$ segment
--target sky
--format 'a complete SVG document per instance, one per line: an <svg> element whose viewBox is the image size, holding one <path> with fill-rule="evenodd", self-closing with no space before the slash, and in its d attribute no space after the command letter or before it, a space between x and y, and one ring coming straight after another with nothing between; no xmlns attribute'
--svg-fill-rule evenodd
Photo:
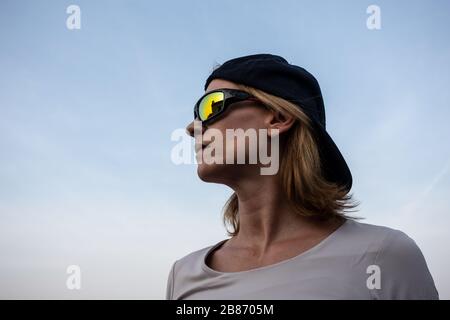
<svg viewBox="0 0 450 320"><path fill-rule="evenodd" d="M197 176L195 164L176 165L171 160L172 132L187 125L192 120L194 103L203 93L204 82L216 64L243 55L261 53L277 54L311 72L320 83L325 103L328 131L342 152L353 174L352 194L360 203L358 215L367 223L378 224L401 230L413 238L423 252L441 298L450 300L450 253L446 244L450 242L450 129L448 125L450 93L450 2L443 0L366 1L362 0L278 1L211 1L201 0L179 1L50 1L1 0L0 5L0 299L164 299L169 268L176 259L227 238L221 219L221 210L232 190L222 185L204 183ZM81 290L69 290L66 285L69 265L78 265L81 271ZM77 4L81 11L81 29L67 29L67 6ZM381 11L381 29L369 30L366 24L369 5L378 5Z"/></svg>

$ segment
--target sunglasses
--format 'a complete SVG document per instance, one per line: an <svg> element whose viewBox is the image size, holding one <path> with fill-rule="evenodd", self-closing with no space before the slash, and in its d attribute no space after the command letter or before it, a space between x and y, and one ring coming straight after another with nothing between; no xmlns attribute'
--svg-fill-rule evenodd
<svg viewBox="0 0 450 320"><path fill-rule="evenodd" d="M260 102L258 99L246 92L240 90L230 89L218 89L209 92L203 95L197 102L194 107L194 119L198 119L205 124L210 123L219 117L232 104L238 102L249 100L256 101Z"/></svg>

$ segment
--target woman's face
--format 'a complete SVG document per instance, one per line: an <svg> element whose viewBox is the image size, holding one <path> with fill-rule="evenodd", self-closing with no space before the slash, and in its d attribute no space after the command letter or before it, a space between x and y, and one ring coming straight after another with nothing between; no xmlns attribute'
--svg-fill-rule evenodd
<svg viewBox="0 0 450 320"><path fill-rule="evenodd" d="M236 136L227 135L226 129L243 129L244 132L249 129L256 130L257 137L261 129L267 129L269 126L272 112L253 101L244 101L230 105L225 113L215 121L207 125L202 127L203 137L203 148L200 141L196 140L195 147L198 163L198 175L203 181L221 183L232 183L242 178L260 174L260 164L249 163L249 139L245 139L245 148L237 148L237 140ZM205 92L207 92L218 89L239 89L233 82L220 79L214 79L210 83ZM194 121L187 126L187 130L191 136L194 136ZM238 153L245 157L245 164L237 164ZM206 158L210 157L211 154L216 159L222 159L221 163L218 161L208 162ZM255 142L256 148L250 152L258 152L258 142ZM215 141L221 135L223 141ZM233 158L233 163L230 164L229 157ZM214 148L220 144L222 148ZM222 133L219 135L215 134L218 132ZM215 144L210 144L213 140Z"/></svg>

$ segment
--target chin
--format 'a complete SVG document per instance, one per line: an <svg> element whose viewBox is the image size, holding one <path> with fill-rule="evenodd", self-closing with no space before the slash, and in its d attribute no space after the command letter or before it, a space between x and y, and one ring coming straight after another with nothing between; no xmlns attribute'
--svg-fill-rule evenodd
<svg viewBox="0 0 450 320"><path fill-rule="evenodd" d="M227 180L226 178L229 174L228 170L225 165L217 164L209 164L201 163L203 164L199 164L197 169L197 173L200 179L205 182L219 183L223 183Z"/></svg>
<svg viewBox="0 0 450 320"><path fill-rule="evenodd" d="M217 164L207 164L203 163L198 165L197 169L197 173L200 179L205 182L216 182L217 178L218 178L218 174L221 170L219 169Z"/></svg>

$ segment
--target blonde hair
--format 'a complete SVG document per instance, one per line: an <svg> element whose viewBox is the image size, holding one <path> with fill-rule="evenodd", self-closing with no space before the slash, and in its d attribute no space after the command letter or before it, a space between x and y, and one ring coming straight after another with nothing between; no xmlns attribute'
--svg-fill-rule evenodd
<svg viewBox="0 0 450 320"><path fill-rule="evenodd" d="M251 94L259 100L267 107L284 115L294 117L296 120L292 127L282 137L284 145L282 150L279 175L280 175L282 190L286 195L295 213L301 216L323 221L328 221L334 219L358 219L360 218L347 216L346 212L351 211L359 205L352 197L344 187L328 181L324 178L318 149L310 119L298 106L284 99L244 85L237 85L239 89ZM224 206L223 215L223 222L229 236L235 236L239 231L238 200L237 196L234 192Z"/></svg>

